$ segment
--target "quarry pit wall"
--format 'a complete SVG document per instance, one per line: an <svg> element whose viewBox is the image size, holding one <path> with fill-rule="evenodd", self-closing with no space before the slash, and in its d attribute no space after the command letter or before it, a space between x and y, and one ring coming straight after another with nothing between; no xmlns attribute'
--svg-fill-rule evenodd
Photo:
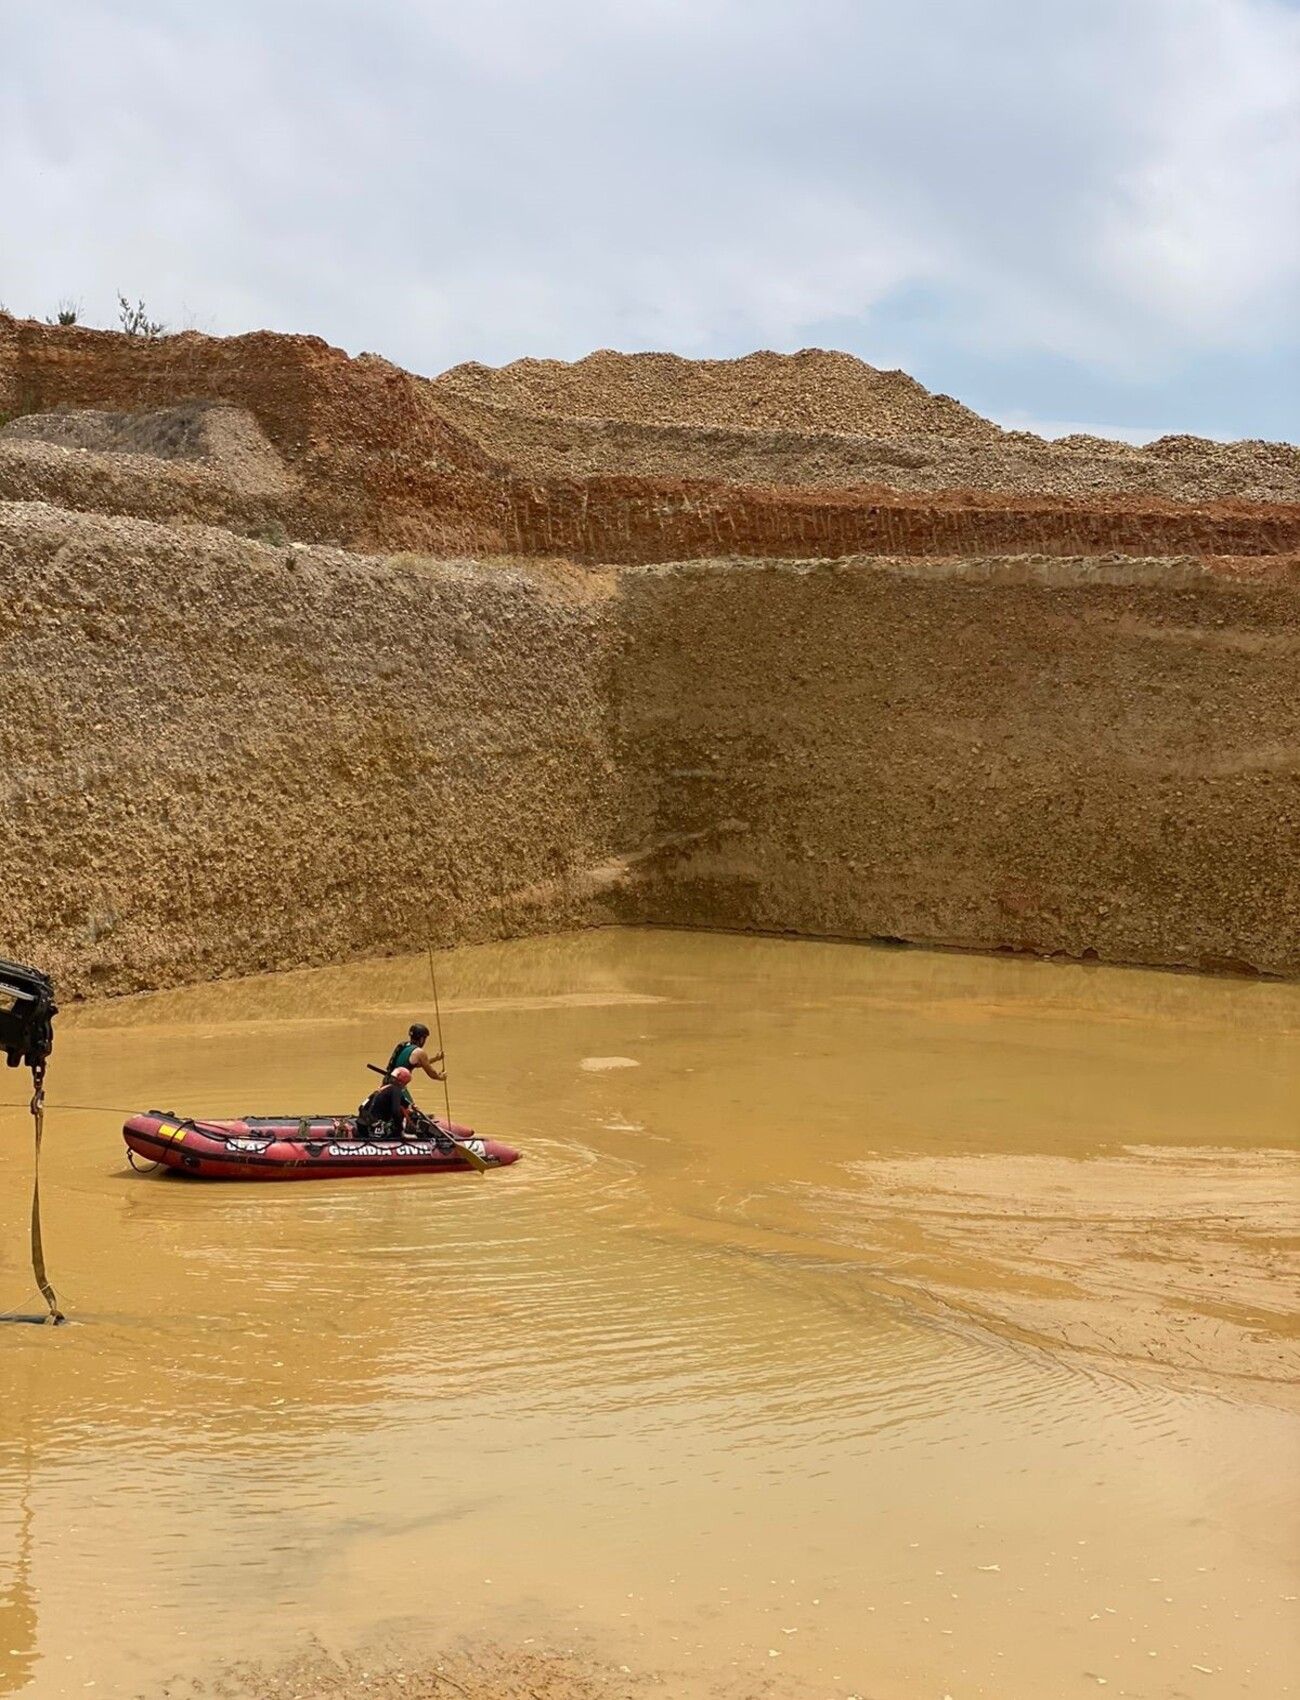
<svg viewBox="0 0 1300 1700"><path fill-rule="evenodd" d="M745 487L626 478L529 479L489 461L441 416L424 380L304 337L169 338L158 344L0 319L0 412L171 407L183 396L248 410L285 473L240 491L215 467L15 443L0 454L0 925L4 950L49 966L66 994L103 994L455 941L623 920L1014 949L1162 965L1300 974L1300 508L1293 504Z"/></svg>
<svg viewBox="0 0 1300 1700"><path fill-rule="evenodd" d="M636 912L652 921L908 941L1203 969L1300 973L1300 573L1244 571L1196 560L1016 559L944 563L863 558L838 562L695 564L628 571L620 581L626 647L619 728L628 783L654 796L653 839L664 848L641 872Z"/></svg>
<svg viewBox="0 0 1300 1700"><path fill-rule="evenodd" d="M1211 569L1199 560L1109 563L1094 560L725 562L598 571L553 563L427 561L270 546L220 533L13 503L0 509L0 906L6 950L51 968L66 994L102 994L446 943L626 920L1034 951L1151 964L1300 973L1300 587L1294 575Z"/></svg>
<svg viewBox="0 0 1300 1700"><path fill-rule="evenodd" d="M6 954L47 967L65 995L106 994L407 949L589 924L615 918L598 870L623 832L620 781L609 731L608 675L619 646L614 576L571 567L392 560L269 546L201 526L181 531L137 520L75 514L36 503L0 505L0 930Z"/></svg>

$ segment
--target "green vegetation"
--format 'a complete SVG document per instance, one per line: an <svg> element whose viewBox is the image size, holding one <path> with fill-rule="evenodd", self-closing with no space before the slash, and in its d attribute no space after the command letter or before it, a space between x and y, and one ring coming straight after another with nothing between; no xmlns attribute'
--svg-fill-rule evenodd
<svg viewBox="0 0 1300 1700"><path fill-rule="evenodd" d="M166 326L163 322L150 319L142 298L133 307L128 299L119 292L118 296L120 328L125 334L153 340L162 337L166 332Z"/></svg>

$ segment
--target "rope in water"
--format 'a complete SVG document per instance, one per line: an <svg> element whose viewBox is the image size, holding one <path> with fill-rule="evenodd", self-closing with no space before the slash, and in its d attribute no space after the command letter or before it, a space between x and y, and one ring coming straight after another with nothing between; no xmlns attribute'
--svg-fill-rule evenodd
<svg viewBox="0 0 1300 1700"><path fill-rule="evenodd" d="M119 1106L83 1105L59 1102L48 1104L48 1109L82 1111L119 1115L129 1117L140 1113L138 1108L124 1108ZM0 1109L24 1109L29 1108L28 1102L0 1101Z"/></svg>
<svg viewBox="0 0 1300 1700"><path fill-rule="evenodd" d="M0 1313L0 1323L22 1320L37 1320L26 1315L25 1307L31 1299L37 1299L41 1297L39 1289L34 1285L15 1306Z"/></svg>

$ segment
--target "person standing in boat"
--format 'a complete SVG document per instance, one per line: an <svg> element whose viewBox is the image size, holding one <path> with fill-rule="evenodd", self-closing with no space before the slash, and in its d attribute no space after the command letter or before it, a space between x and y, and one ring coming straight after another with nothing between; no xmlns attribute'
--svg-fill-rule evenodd
<svg viewBox="0 0 1300 1700"><path fill-rule="evenodd" d="M435 1081L442 1081L446 1076L436 1068L436 1064L444 1060L441 1052L431 1057L426 1048L429 1032L427 1026L417 1023L410 1026L408 1040L400 1043L395 1047L388 1062L386 1072L390 1078L396 1069L404 1068L412 1072L419 1069Z"/></svg>

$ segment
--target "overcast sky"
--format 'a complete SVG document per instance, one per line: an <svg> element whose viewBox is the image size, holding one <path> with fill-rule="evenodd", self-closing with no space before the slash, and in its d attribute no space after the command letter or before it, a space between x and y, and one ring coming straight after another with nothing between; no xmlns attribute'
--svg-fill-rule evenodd
<svg viewBox="0 0 1300 1700"><path fill-rule="evenodd" d="M90 323L112 323L119 288L172 324L227 334L256 327L308 331L431 374L454 362L661 348L699 356L825 344L898 367L1004 421L1300 439L1300 0L213 0L0 0L0 303L40 317L71 296Z"/></svg>

